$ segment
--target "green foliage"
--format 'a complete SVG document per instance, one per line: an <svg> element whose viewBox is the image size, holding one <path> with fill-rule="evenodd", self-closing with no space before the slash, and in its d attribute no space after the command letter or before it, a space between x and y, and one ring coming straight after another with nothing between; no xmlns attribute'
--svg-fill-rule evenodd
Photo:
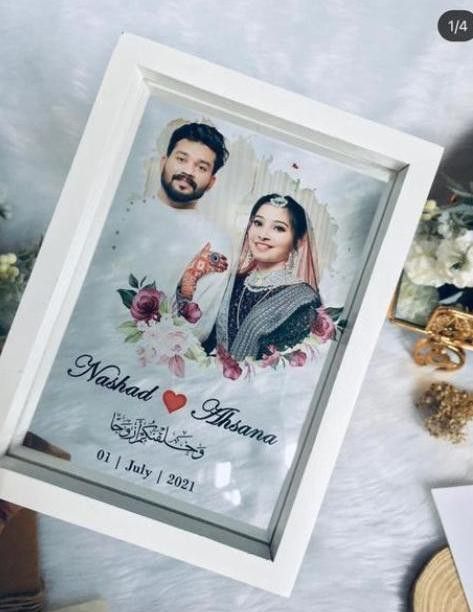
<svg viewBox="0 0 473 612"><path fill-rule="evenodd" d="M119 325L118 329L122 330L128 333L131 329L136 329L136 322L133 320L128 320Z"/></svg>
<svg viewBox="0 0 473 612"><path fill-rule="evenodd" d="M129 277L129 283L131 287L135 288L139 288L139 284L137 279L136 278L133 274L130 274Z"/></svg>
<svg viewBox="0 0 473 612"><path fill-rule="evenodd" d="M135 343L139 341L142 335L141 331L134 329L136 330L132 332L125 337L125 342L131 343Z"/></svg>
<svg viewBox="0 0 473 612"><path fill-rule="evenodd" d="M12 260L11 269L14 269L15 275L3 274L0 280L0 351L3 345L17 309L22 295L30 275L40 247L41 241L39 243L16 253L12 253L8 254ZM0 202L0 220L8 220L11 215L10 207L3 202ZM0 241L0 255L3 252Z"/></svg>
<svg viewBox="0 0 473 612"><path fill-rule="evenodd" d="M132 290L118 289L117 291L119 294L121 298L124 305L129 309L130 309L133 301L133 299L137 294L137 292Z"/></svg>
<svg viewBox="0 0 473 612"><path fill-rule="evenodd" d="M334 322L337 322L340 316L343 311L343 307L327 307L326 309L325 307L325 312L329 315Z"/></svg>

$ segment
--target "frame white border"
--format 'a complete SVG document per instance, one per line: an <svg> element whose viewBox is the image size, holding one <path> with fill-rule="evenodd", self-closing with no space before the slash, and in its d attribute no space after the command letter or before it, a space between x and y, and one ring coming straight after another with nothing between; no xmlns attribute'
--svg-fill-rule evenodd
<svg viewBox="0 0 473 612"><path fill-rule="evenodd" d="M0 359L0 497L50 515L159 552L282 595L290 595L301 563L371 355L442 152L439 146L379 125L136 36L123 33L112 57L35 266ZM20 440L32 417L83 282L148 99L155 92L175 103L182 103L332 159L386 182L386 202L380 209L378 223L352 303L356 318L334 351L337 373L322 392L325 405L323 413L315 412L300 462L306 466L295 475L272 540L265 552L224 537L220 542L212 527L193 529L186 518L168 519L159 508L149 502L64 473L52 461L50 467L35 465L34 461L8 456L8 448Z"/></svg>

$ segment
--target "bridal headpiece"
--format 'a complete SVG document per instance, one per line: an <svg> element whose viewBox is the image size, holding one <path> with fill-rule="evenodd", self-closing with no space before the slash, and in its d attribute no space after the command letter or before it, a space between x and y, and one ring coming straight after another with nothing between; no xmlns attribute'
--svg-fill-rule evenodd
<svg viewBox="0 0 473 612"><path fill-rule="evenodd" d="M273 196L269 201L272 205L279 208L283 208L287 206L288 204L288 200L283 196Z"/></svg>

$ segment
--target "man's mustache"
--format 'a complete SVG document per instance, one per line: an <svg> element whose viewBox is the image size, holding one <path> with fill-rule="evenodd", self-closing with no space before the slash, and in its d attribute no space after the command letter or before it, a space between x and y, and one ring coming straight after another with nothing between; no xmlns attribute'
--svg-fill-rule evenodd
<svg viewBox="0 0 473 612"><path fill-rule="evenodd" d="M192 176L188 175L185 173L181 173L173 175L172 180L184 180L195 190L197 186L196 183L192 177Z"/></svg>

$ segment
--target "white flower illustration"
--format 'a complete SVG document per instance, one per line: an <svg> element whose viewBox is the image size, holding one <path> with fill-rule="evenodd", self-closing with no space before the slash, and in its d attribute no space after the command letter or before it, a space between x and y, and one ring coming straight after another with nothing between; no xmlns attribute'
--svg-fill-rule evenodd
<svg viewBox="0 0 473 612"><path fill-rule="evenodd" d="M137 323L137 328L143 332L137 350L141 365L156 364L165 364L177 376L183 377L185 373L185 360L189 359L198 361L201 356L205 354L198 340L194 335L188 324L177 323L171 314L163 314L159 322L153 321Z"/></svg>

